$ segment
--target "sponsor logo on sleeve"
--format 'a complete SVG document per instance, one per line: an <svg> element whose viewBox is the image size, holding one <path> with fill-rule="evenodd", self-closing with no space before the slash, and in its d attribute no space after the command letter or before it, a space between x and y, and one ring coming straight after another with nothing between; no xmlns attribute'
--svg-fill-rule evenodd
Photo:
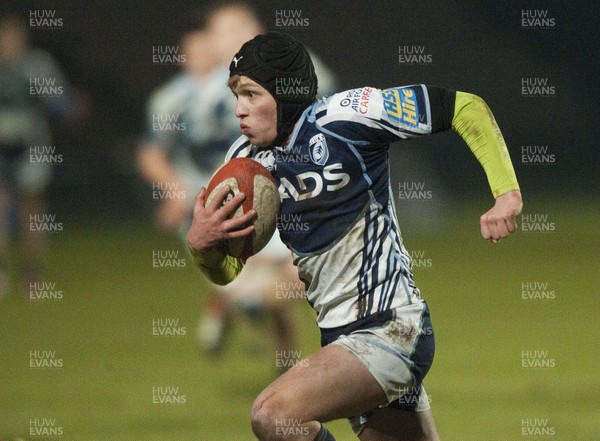
<svg viewBox="0 0 600 441"><path fill-rule="evenodd" d="M351 107L354 111L363 115L367 114L369 110L369 101L373 88L371 87L363 87L365 88L355 89L348 91L343 99L339 103L341 107Z"/></svg>
<svg viewBox="0 0 600 441"><path fill-rule="evenodd" d="M414 89L410 88L393 88L382 91L383 100L383 104L385 111L391 120L395 121L407 126L416 128L418 125L418 106Z"/></svg>

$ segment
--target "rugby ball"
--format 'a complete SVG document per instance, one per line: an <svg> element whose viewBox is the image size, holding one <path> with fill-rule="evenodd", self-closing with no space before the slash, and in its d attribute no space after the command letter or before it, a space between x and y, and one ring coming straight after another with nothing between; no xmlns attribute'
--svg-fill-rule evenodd
<svg viewBox="0 0 600 441"><path fill-rule="evenodd" d="M226 253L244 260L257 253L269 242L275 230L280 207L280 197L275 180L268 170L258 162L249 158L233 158L217 170L211 178L207 188L207 195L206 206L210 205L219 191L225 186L229 186L231 190L223 202L223 205L240 192L244 193L246 197L242 204L230 218L239 217L253 208L256 212L256 217L254 221L254 230L250 235L240 238L226 240L223 245Z"/></svg>

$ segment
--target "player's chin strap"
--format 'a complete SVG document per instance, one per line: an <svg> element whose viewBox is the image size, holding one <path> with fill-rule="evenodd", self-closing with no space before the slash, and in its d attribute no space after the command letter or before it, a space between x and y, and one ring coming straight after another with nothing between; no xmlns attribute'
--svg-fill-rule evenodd
<svg viewBox="0 0 600 441"><path fill-rule="evenodd" d="M314 441L336 441L332 434L321 424L321 425L320 429L315 438Z"/></svg>

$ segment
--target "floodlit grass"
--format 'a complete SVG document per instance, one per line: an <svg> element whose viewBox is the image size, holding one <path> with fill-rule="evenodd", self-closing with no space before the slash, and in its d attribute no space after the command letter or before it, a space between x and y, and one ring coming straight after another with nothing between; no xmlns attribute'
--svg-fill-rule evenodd
<svg viewBox="0 0 600 441"><path fill-rule="evenodd" d="M151 267L153 250L182 250L178 241L141 225L100 228L94 233L72 226L51 239L46 280L63 292L62 300L33 301L13 293L0 301L0 435L6 439L49 439L53 437L30 436L30 420L52 419L64 433L55 439L85 441L252 440L248 412L255 396L275 377L274 351L265 337L268 327L239 317L224 355L215 359L200 353L194 342L195 327L207 287L194 267L160 269ZM591 204L556 212L556 233L520 233L495 247L478 238L477 211L468 209L462 217L447 220L447 232L404 229L407 249L422 250L423 265L415 269L418 284L430 306L437 339L436 359L426 381L438 427L443 440L478 441L532 439L522 433L524 420L539 420L538 426L553 429L554 436L533 439L597 440L600 425L597 415L600 384L597 373L598 269L598 223ZM318 333L308 304L292 303L300 335L299 348L305 356L318 348ZM152 334L152 321L156 319L176 319L186 335L158 337ZM54 359L62 359L62 368L30 368L30 351L56 351ZM523 282L546 283L546 291L554 291L554 299L523 299ZM523 351L545 351L553 367L523 367ZM154 387L177 388L180 404L157 404L152 401ZM355 439L345 420L328 424L339 441Z"/></svg>

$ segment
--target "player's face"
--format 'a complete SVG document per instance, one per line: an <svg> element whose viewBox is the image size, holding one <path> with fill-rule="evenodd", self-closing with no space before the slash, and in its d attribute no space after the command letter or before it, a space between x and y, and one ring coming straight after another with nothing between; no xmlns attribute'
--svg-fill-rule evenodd
<svg viewBox="0 0 600 441"><path fill-rule="evenodd" d="M267 146L272 144L277 135L277 108L276 101L268 91L257 83L245 76L241 76L233 91L236 96L237 101L236 108L236 115L240 120L240 128L242 133L248 137L251 143L257 146Z"/></svg>

